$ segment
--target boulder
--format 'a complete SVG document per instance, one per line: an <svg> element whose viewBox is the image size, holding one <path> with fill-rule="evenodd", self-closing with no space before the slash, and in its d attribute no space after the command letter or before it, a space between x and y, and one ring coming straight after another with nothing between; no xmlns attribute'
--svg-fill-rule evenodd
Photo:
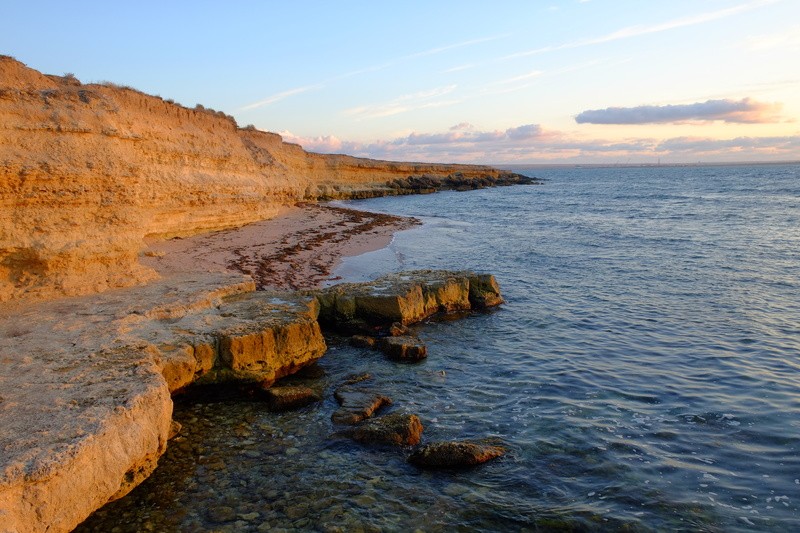
<svg viewBox="0 0 800 533"><path fill-rule="evenodd" d="M410 463L423 468L462 468L478 465L505 454L505 449L499 446L466 441L442 441L425 445L414 451L408 459Z"/></svg>
<svg viewBox="0 0 800 533"><path fill-rule="evenodd" d="M387 356L391 360L403 362L418 362L427 357L427 348L418 338L409 336L399 336L397 337L386 337L382 339L379 344L380 348Z"/></svg>
<svg viewBox="0 0 800 533"><path fill-rule="evenodd" d="M499 286L493 275L489 274L473 274L469 276L469 299L473 308L478 309L484 309L502 304L503 300L501 295Z"/></svg>
<svg viewBox="0 0 800 533"><path fill-rule="evenodd" d="M387 415L374 418L365 421L348 432L349 436L359 442L366 444L378 444L408 446L413 446L419 444L423 430L423 425L417 415L404 413L393 413Z"/></svg>

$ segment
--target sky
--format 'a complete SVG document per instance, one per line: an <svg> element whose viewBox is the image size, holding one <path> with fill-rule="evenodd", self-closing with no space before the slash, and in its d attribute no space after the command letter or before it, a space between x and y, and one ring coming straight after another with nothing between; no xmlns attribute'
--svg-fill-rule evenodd
<svg viewBox="0 0 800 533"><path fill-rule="evenodd" d="M423 1L384 2L338 1L121 2L0 0L0 52L48 74L73 73L83 82L113 81L193 107L197 103L233 115L240 124L275 132L309 150L393 160L501 164L637 164L800 160L800 0L672 0L668 2L633 0Z"/></svg>

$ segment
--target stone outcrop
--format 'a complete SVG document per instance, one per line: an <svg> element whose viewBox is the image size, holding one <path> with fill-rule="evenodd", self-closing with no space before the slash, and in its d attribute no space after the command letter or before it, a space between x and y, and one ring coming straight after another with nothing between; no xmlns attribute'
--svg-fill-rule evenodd
<svg viewBox="0 0 800 533"><path fill-rule="evenodd" d="M103 504L125 495L152 472L171 434L172 393L190 384L233 380L269 383L318 359L326 349L316 318L316 299L306 296L255 292L252 279L232 274L207 274L200 277L183 276L140 287L34 305L5 304L0 312L0 487L0 532L69 531Z"/></svg>
<svg viewBox="0 0 800 533"><path fill-rule="evenodd" d="M86 294L154 279L154 272L137 262L144 238L182 236L237 226L274 217L280 208L304 200L355 198L527 183L532 179L484 166L401 163L307 153L300 146L283 142L279 135L237 126L232 117L198 106L192 110L161 98L109 83L83 85L73 77L46 76L7 56L0 56L0 301Z"/></svg>
<svg viewBox="0 0 800 533"><path fill-rule="evenodd" d="M460 441L441 441L427 444L414 451L407 460L417 466L425 468L461 468L475 466L504 455L505 451L503 447L478 442Z"/></svg>
<svg viewBox="0 0 800 533"><path fill-rule="evenodd" d="M435 314L485 308L498 305L503 302L498 284L492 275L468 272L431 271L426 270L405 272L384 276L372 282L355 284L340 284L315 293L320 304L320 321L333 327L348 332L373 332L377 329L390 329L395 322L405 325L421 321Z"/></svg>

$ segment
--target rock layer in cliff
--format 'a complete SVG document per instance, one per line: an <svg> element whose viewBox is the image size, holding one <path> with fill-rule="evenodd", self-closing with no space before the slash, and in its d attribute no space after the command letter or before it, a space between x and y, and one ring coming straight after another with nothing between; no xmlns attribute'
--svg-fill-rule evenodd
<svg viewBox="0 0 800 533"><path fill-rule="evenodd" d="M239 127L230 116L198 106L192 110L161 98L110 83L82 84L73 77L46 76L7 56L0 56L0 301L91 293L153 279L156 274L137 261L145 237L185 236L271 218L284 206L303 200L354 198L522 183L531 179L483 166L400 163L308 153L299 146L283 142L280 135Z"/></svg>

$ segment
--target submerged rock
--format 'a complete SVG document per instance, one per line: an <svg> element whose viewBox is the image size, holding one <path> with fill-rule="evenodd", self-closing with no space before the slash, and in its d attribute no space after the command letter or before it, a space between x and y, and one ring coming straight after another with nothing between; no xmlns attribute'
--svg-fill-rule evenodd
<svg viewBox="0 0 800 533"><path fill-rule="evenodd" d="M465 441L443 441L428 444L421 447L411 454L407 461L417 466L427 468L460 468L478 465L505 454L505 449L499 446Z"/></svg>
<svg viewBox="0 0 800 533"><path fill-rule="evenodd" d="M385 444L390 445L413 446L419 444L423 430L423 425L417 415L404 413L394 413L368 420L346 433L353 439L364 444Z"/></svg>
<svg viewBox="0 0 800 533"><path fill-rule="evenodd" d="M370 336L362 335L352 335L349 341L350 345L356 347L361 348L376 349L376 338Z"/></svg>
<svg viewBox="0 0 800 533"><path fill-rule="evenodd" d="M279 412L297 409L322 400L322 396L318 392L311 388L305 386L291 385L280 385L271 387L264 390L264 394L270 411Z"/></svg>
<svg viewBox="0 0 800 533"><path fill-rule="evenodd" d="M363 373L361 374L350 374L345 378L344 385L350 385L365 381L371 379L372 375L368 373Z"/></svg>
<svg viewBox="0 0 800 533"><path fill-rule="evenodd" d="M334 395L341 407L334 413L331 418L333 422L340 424L354 425L372 416L381 407L392 404L392 399L371 389L361 381L352 384L345 384L335 391Z"/></svg>
<svg viewBox="0 0 800 533"><path fill-rule="evenodd" d="M397 337L388 337L381 339L379 345L381 350L386 354L389 359L402 362L417 362L427 357L427 349L420 339L410 336L399 336Z"/></svg>

